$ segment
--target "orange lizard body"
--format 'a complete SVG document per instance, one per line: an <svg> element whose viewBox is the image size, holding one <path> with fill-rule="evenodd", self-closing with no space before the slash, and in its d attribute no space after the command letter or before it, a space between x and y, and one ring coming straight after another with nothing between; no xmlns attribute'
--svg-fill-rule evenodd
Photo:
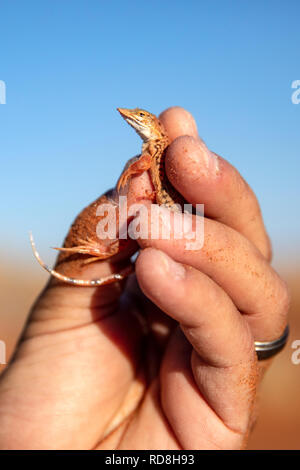
<svg viewBox="0 0 300 470"><path fill-rule="evenodd" d="M70 277L69 273L73 272L78 259L84 264L102 260L106 260L124 252L133 254L136 249L136 243L130 239L122 239L118 238L119 227L117 227L117 235L115 239L102 240L97 237L97 225L101 218L97 214L97 208L104 203L114 206L118 221L119 199L119 194L125 191L130 178L148 170L154 189L153 193L146 196L158 204L163 204L172 209L176 209L176 204L183 204L184 200L170 184L165 173L164 161L165 151L169 143L168 136L161 122L152 114L138 108L132 110L121 108L117 108L124 119L133 127L143 140L142 151L140 157L131 162L121 175L116 190L107 192L83 210L74 221L66 238L62 248L56 248L60 253L56 266L63 265L63 273L48 267L41 259L36 249L31 235L31 241L33 252L41 266L53 276L61 281L71 284L83 286L99 286L122 280L132 272L132 264L125 266L121 272L112 274L102 278L93 280L87 280Z"/></svg>

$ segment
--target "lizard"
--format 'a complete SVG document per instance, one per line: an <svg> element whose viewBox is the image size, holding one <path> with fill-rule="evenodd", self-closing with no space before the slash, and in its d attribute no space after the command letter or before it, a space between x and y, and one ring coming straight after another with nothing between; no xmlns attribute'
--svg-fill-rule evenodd
<svg viewBox="0 0 300 470"><path fill-rule="evenodd" d="M145 171L149 171L150 176L154 190L145 196L160 205L164 205L172 210L178 210L178 205L183 206L184 202L183 198L170 183L166 174L164 162L166 150L169 144L168 134L160 120L153 114L145 110L138 108L133 109L117 108L120 114L130 126L134 128L143 141L141 155L137 158L133 159L121 174L115 190L107 192L83 210L74 221L62 247L54 249L61 251L56 264L67 261L69 264L81 257L85 255L84 264L102 260L106 260L131 249L133 240L127 239L123 240L118 238L107 241L99 239L96 234L96 226L99 220L95 213L100 204L112 204L118 212L119 207L118 198L121 193L125 191L131 178ZM30 239L33 252L40 265L54 277L61 281L70 284L89 287L105 285L125 279L133 270L132 264L126 266L118 273L114 273L100 279L88 280L71 277L47 266L41 258L36 248L32 233Z"/></svg>

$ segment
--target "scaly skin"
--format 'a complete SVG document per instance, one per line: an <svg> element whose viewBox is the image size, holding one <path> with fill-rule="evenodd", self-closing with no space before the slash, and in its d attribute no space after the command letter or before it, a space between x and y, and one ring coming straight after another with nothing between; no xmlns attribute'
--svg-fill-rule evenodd
<svg viewBox="0 0 300 470"><path fill-rule="evenodd" d="M132 265L127 264L121 272L110 274L103 278L92 280L79 279L69 276L76 271L77 266L97 261L108 259L131 250L133 243L131 239L123 240L118 239L118 226L117 230L117 238L112 240L101 240L97 237L96 228L101 218L95 214L100 204L112 204L116 211L116 223L118 219L119 206L118 199L119 194L127 194L128 184L132 176L138 175L145 171L149 171L154 190L152 194L145 195L159 204L163 204L171 209L176 210L178 203L181 207L185 201L170 183L166 175L164 164L165 151L169 143L169 138L162 124L155 115L138 108L131 110L123 108L117 108L121 115L139 134L143 141L141 156L133 161L123 172L117 184L117 189L104 194L81 212L72 225L62 248L54 248L61 252L55 266L60 266L60 272L47 266L40 258L31 235L31 241L33 252L40 265L58 280L74 285L90 287L103 285L122 280L132 272Z"/></svg>

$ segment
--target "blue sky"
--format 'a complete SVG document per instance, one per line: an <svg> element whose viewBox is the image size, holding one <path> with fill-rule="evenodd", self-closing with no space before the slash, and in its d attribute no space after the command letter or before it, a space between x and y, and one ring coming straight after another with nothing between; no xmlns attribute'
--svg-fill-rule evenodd
<svg viewBox="0 0 300 470"><path fill-rule="evenodd" d="M7 89L6 104L0 105L1 213L0 241L5 257L10 257L13 263L32 260L28 239L28 230L33 230L40 251L48 261L53 259L48 246L60 245L69 225L79 210L114 184L124 163L141 149L139 138L125 124L116 111L116 107L142 107L156 113L171 105L181 105L193 113L197 121L199 132L209 147L226 158L237 167L257 193L275 249L275 260L300 259L299 239L300 105L291 104L292 82L300 78L299 24L300 4L298 0L210 1L169 1L35 0L1 0L0 5L0 80L5 81Z"/></svg>

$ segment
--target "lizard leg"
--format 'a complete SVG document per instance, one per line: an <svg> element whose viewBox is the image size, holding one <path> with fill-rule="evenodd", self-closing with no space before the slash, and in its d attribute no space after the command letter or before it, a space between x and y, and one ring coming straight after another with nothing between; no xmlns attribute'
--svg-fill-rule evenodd
<svg viewBox="0 0 300 470"><path fill-rule="evenodd" d="M41 266L47 271L54 277L64 282L69 284L82 286L87 287L92 287L105 285L125 279L128 276L132 273L134 269L132 264L126 267L119 273L115 273L99 279L89 280L78 279L69 277L62 274L52 269L44 263L36 249L34 240L32 235L30 232L30 240L33 252L35 257Z"/></svg>
<svg viewBox="0 0 300 470"><path fill-rule="evenodd" d="M126 185L130 177L133 176L138 175L151 168L151 155L149 154L143 154L138 160L133 162L122 174L118 182L117 187L118 192Z"/></svg>

